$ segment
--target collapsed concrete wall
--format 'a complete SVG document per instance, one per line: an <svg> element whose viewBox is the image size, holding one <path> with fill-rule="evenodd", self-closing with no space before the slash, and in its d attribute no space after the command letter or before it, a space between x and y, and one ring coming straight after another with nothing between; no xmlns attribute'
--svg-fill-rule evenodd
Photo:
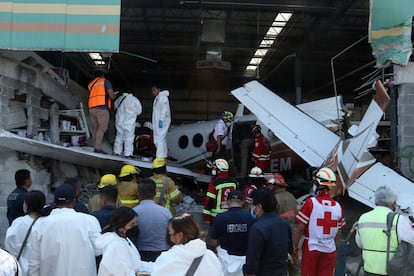
<svg viewBox="0 0 414 276"><path fill-rule="evenodd" d="M51 143L63 145L61 129L61 117L63 112L70 120L77 109L87 110L79 103L89 96L86 90L70 80L65 82L56 75L49 65L36 54L28 52L0 52L0 128L13 132L18 135ZM6 216L7 206L7 197L15 188L14 173L20 169L28 169L31 173L33 184L30 190L39 190L46 194L48 203L53 201L53 189L63 183L66 178L75 177L79 179L82 195L80 199L83 203L87 202L89 197L97 190L96 185L101 175L100 170L70 164L62 161L50 159L11 150L4 145L0 145L0 246L2 245L8 225ZM83 122L82 131L86 134L88 130L88 123ZM73 133L67 133L65 138L70 138ZM84 119L89 115L85 112ZM71 120L76 123L77 119Z"/></svg>

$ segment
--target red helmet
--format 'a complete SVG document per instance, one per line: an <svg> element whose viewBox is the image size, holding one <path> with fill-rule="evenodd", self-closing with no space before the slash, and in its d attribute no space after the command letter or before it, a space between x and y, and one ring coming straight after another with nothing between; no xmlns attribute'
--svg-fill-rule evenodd
<svg viewBox="0 0 414 276"><path fill-rule="evenodd" d="M277 185L283 187L288 187L287 183L285 182L284 178L281 174L277 173L272 173L274 174L269 174L265 176L266 182L267 185L271 184L273 185Z"/></svg>

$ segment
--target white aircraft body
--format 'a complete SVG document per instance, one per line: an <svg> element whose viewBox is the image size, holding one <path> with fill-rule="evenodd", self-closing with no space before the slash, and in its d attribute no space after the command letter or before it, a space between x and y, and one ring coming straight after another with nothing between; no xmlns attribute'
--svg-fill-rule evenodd
<svg viewBox="0 0 414 276"><path fill-rule="evenodd" d="M244 106L241 104L235 114L234 121L231 126L227 148L232 150L232 159L237 167L245 167L237 174L245 176L250 168L247 164L251 158L250 151L253 144L253 139L251 132L251 126L257 123L261 125L263 134L269 139L272 148L271 161L271 171L278 171L285 172L294 170L297 167L303 168L303 160L278 139L268 125L264 124L255 114L244 114ZM200 167L199 162L210 158L211 154L206 151L205 145L209 135L212 131L218 119L176 126L168 133L167 140L169 151L169 156L177 159L177 163L182 166L196 167ZM336 127L337 110L337 106L342 104L342 99L338 96L310 102L295 106L306 113L308 120L315 120L328 127ZM335 144L339 138L332 134L331 135L335 140ZM318 161L322 160L321 156ZM340 111L340 115L344 114Z"/></svg>
<svg viewBox="0 0 414 276"><path fill-rule="evenodd" d="M371 207L375 207L374 196L375 190L382 185L387 185L399 194L398 203L401 210L411 214L414 207L414 183L379 162L367 150L372 144L372 140L376 135L376 128L389 101L388 93L381 82L377 81L375 85L376 93L369 107L351 139L344 140L320 123L298 109L291 105L256 81L252 81L239 88L230 92L254 114L265 125L279 138L311 166L316 167L326 166L336 171L339 185L332 192L334 196L344 193L346 189L351 197Z"/></svg>

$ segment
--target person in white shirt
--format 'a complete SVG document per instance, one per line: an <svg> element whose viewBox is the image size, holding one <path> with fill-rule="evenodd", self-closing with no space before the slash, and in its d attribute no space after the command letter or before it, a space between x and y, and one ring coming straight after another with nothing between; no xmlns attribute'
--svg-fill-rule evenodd
<svg viewBox="0 0 414 276"><path fill-rule="evenodd" d="M131 157L133 156L135 132L135 128L137 116L142 113L142 106L140 101L133 94L129 93L124 93L117 98L114 103L114 107L116 112L115 120L116 134L113 151L115 155L120 155L123 153L125 157Z"/></svg>
<svg viewBox="0 0 414 276"><path fill-rule="evenodd" d="M154 142L156 149L156 157L168 158L167 138L166 140L167 133L171 122L171 114L169 102L169 90L161 90L159 86L156 85L152 87L152 94L155 98L153 104L152 119Z"/></svg>
<svg viewBox="0 0 414 276"><path fill-rule="evenodd" d="M29 191L25 196L23 209L27 210L26 211L26 215L15 219L12 224L7 230L5 240L5 249L11 254L17 258L19 262L21 270L21 274L24 276L29 276L29 254L31 250L31 236L28 232L30 228L35 222L39 216L43 213L43 208L45 204L45 195L40 191L35 190L33 191ZM27 234L28 237L24 245L23 244Z"/></svg>
<svg viewBox="0 0 414 276"><path fill-rule="evenodd" d="M205 242L199 238L200 234L198 224L195 218L191 214L185 213L170 220L168 227L168 229L170 240L174 245L171 249L162 253L156 260L154 264L154 269L150 276L181 276L185 275L192 265L196 258L201 257L201 260L191 275L198 276L222 276L223 274L220 262L217 257L212 251L207 249Z"/></svg>
<svg viewBox="0 0 414 276"><path fill-rule="evenodd" d="M217 145L217 149L212 155L211 160L213 161L220 158L227 159L226 153L227 149L227 144L230 138L230 127L234 117L232 113L229 111L223 111L221 114L221 119L218 120L214 127L213 133L214 141L215 139Z"/></svg>
<svg viewBox="0 0 414 276"><path fill-rule="evenodd" d="M11 254L4 250L0 248L0 276L9 276L13 275L17 276L21 276L21 270L17 261Z"/></svg>
<svg viewBox="0 0 414 276"><path fill-rule="evenodd" d="M104 233L96 242L98 250L103 252L98 272L98 276L131 276L136 275L136 272L142 271L147 272L151 272L153 267L153 262L142 262L140 255L130 238L137 238L139 231L137 223L138 217L136 213L129 207L122 206L115 210L112 216L111 224L102 230Z"/></svg>
<svg viewBox="0 0 414 276"><path fill-rule="evenodd" d="M75 202L75 189L71 186L67 184L63 184L55 189L54 202L56 206L49 216L39 218L32 228L32 249L29 256L29 272L31 276L49 276L53 275L66 276L73 275L92 276L96 276L96 265L95 256L100 255L101 252L97 251L95 245L96 239L100 236L101 228L97 219L90 215L78 212L73 209Z"/></svg>

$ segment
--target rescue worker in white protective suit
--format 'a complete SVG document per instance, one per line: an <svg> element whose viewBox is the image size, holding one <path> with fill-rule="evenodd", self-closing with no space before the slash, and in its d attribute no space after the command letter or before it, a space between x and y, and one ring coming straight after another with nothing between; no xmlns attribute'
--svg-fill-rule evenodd
<svg viewBox="0 0 414 276"><path fill-rule="evenodd" d="M152 94L155 98L153 103L152 122L153 128L154 142L156 149L156 157L167 158L168 154L167 143L166 137L171 121L171 114L169 102L169 90L163 90L161 91L159 86L152 86Z"/></svg>
<svg viewBox="0 0 414 276"><path fill-rule="evenodd" d="M95 257L101 254L96 248L96 239L100 236L101 228L97 219L93 216L75 211L73 208L75 204L75 190L71 185L63 184L56 188L54 196L54 201L56 208L52 210L49 216L39 218L33 226L31 231L32 243L32 249L29 255L29 275L33 276L66 275L96 276L96 261Z"/></svg>
<svg viewBox="0 0 414 276"><path fill-rule="evenodd" d="M116 113L115 121L116 131L116 136L113 150L115 155L120 155L123 151L125 157L132 157L134 148L133 143L134 143L136 119L138 115L142 114L142 107L141 103L133 94L129 93L124 93L115 100L114 106Z"/></svg>

